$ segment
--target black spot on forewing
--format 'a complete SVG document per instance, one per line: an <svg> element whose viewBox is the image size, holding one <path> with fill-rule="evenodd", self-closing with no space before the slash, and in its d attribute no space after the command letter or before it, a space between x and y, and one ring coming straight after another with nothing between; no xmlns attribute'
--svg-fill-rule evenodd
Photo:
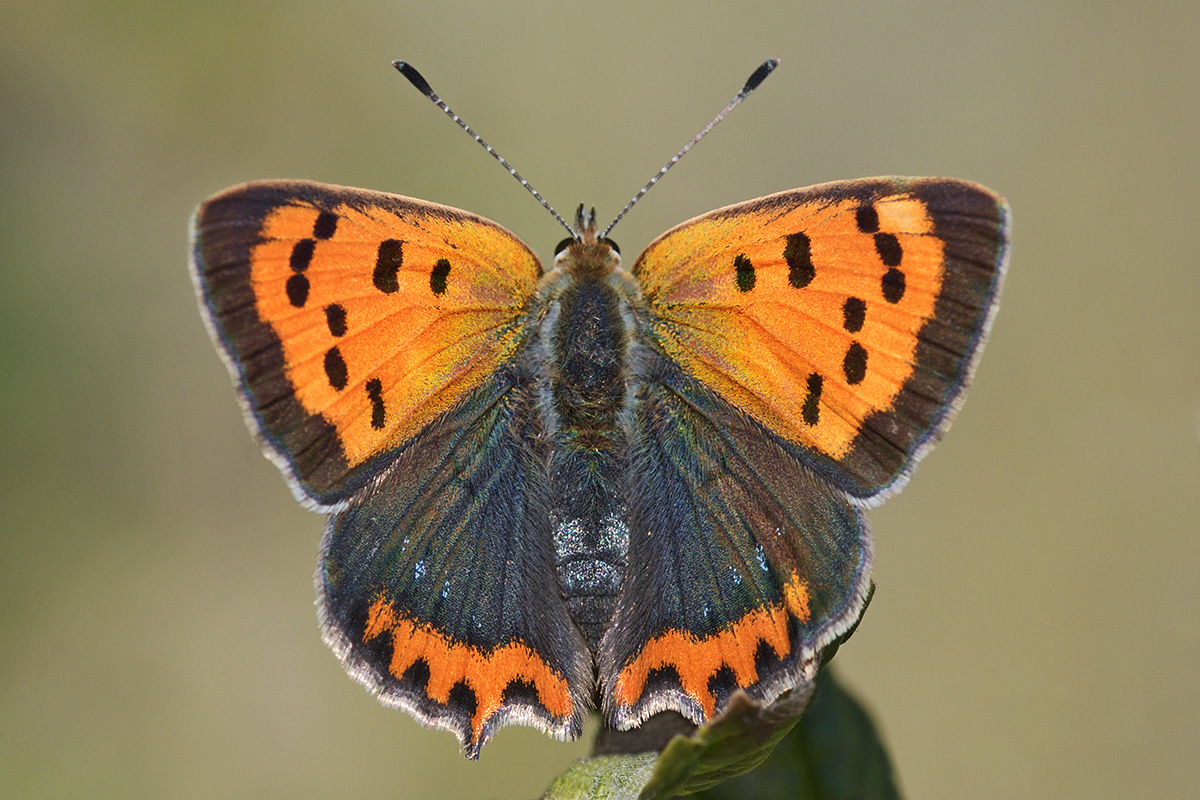
<svg viewBox="0 0 1200 800"><path fill-rule="evenodd" d="M372 405L371 427L375 429L382 429L385 424L385 408L382 393L382 385L381 380L377 378L373 378L367 382L365 388Z"/></svg>
<svg viewBox="0 0 1200 800"><path fill-rule="evenodd" d="M292 270L297 273L304 272L308 267L312 259L315 249L315 241L312 239L303 239L296 242L290 256L289 263Z"/></svg>
<svg viewBox="0 0 1200 800"><path fill-rule="evenodd" d="M889 303L897 303L903 298L906 287L906 281L904 273L894 267L889 269L881 279L881 290L884 297Z"/></svg>
<svg viewBox="0 0 1200 800"><path fill-rule="evenodd" d="M307 276L297 273L290 276L286 284L286 293L290 302L294 307L299 308L304 306L308 297L310 286Z"/></svg>
<svg viewBox="0 0 1200 800"><path fill-rule="evenodd" d="M315 248L315 241L311 239L302 239L295 243L289 258L289 264L294 273L289 278L286 284L286 292L290 302L294 307L301 308L306 304L310 289L310 283L307 277L301 273L307 270L313 256Z"/></svg>
<svg viewBox="0 0 1200 800"><path fill-rule="evenodd" d="M820 407L819 403L822 391L823 379L821 375L815 372L810 374L807 380L807 394L802 411L802 419L808 426L814 426L818 423Z"/></svg>
<svg viewBox="0 0 1200 800"><path fill-rule="evenodd" d="M326 306L325 311L328 328L331 334L336 337L340 337L345 335L347 331L347 314L345 308L337 303Z"/></svg>
<svg viewBox="0 0 1200 800"><path fill-rule="evenodd" d="M327 351L324 358L324 368L328 381L333 388L339 391L345 388L348 382L348 372L346 363L336 346Z"/></svg>
<svg viewBox="0 0 1200 800"><path fill-rule="evenodd" d="M849 347L843 361L843 370L847 383L853 385L860 383L865 377L866 373L868 352L858 342L854 342Z"/></svg>
<svg viewBox="0 0 1200 800"><path fill-rule="evenodd" d="M902 260L903 252L900 243L895 235L888 233L877 233L874 237L875 248L885 266L892 267L899 266Z"/></svg>
<svg viewBox="0 0 1200 800"><path fill-rule="evenodd" d="M743 254L735 256L734 263L736 278L737 289L742 292L749 292L754 288L756 281L755 269L749 258Z"/></svg>
<svg viewBox="0 0 1200 800"><path fill-rule="evenodd" d="M879 219L877 210L874 204L865 204L859 206L856 211L856 223L860 232L865 233L876 233L879 229Z"/></svg>
<svg viewBox="0 0 1200 800"><path fill-rule="evenodd" d="M313 233L314 237L318 239L329 239L333 237L336 231L338 220L338 216L332 212L322 211L318 216L315 222Z"/></svg>
<svg viewBox="0 0 1200 800"><path fill-rule="evenodd" d="M437 261L431 273L430 280L430 286L433 293L440 296L446 292L447 288L448 277L451 271L451 267L450 263L447 259L443 258Z"/></svg>
<svg viewBox="0 0 1200 800"><path fill-rule="evenodd" d="M403 263L403 242L399 240L390 239L382 241L379 246L373 276L373 281L376 288L385 293L393 293L399 290L398 273Z"/></svg>
<svg viewBox="0 0 1200 800"><path fill-rule="evenodd" d="M812 262L810 240L808 236L801 231L787 236L783 255L786 262L789 266L789 284L795 288L804 288L815 278L815 267Z"/></svg>
<svg viewBox="0 0 1200 800"><path fill-rule="evenodd" d="M849 297L844 301L843 308L843 326L848 332L855 333L861 330L865 321L866 306L865 301L857 297Z"/></svg>

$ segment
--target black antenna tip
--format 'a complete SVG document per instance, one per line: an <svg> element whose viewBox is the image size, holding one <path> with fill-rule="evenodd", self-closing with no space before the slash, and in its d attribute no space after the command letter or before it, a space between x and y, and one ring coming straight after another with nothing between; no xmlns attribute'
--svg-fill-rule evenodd
<svg viewBox="0 0 1200 800"><path fill-rule="evenodd" d="M747 94L755 90L778 65L779 59L769 59L756 69L754 73L750 76L742 90L742 94Z"/></svg>
<svg viewBox="0 0 1200 800"><path fill-rule="evenodd" d="M419 72L411 65L401 60L396 60L391 63L416 89L426 96L432 99L436 99L436 95L429 84Z"/></svg>

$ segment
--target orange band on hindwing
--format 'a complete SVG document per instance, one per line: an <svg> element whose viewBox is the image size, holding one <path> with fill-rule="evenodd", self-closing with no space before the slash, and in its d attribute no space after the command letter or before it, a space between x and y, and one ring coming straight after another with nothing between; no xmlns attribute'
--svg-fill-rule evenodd
<svg viewBox="0 0 1200 800"><path fill-rule="evenodd" d="M807 584L795 572L784 587L783 604L769 606L750 612L723 630L710 636L699 637L682 630L669 631L652 638L620 672L617 678L615 697L622 706L634 707L645 694L647 678L652 671L671 667L679 677L681 688L698 703L706 720L716 712L717 698L709 686L709 679L723 667L732 669L737 687L749 690L759 679L755 658L761 642L768 644L780 659L787 658L792 649L788 627L789 615L807 623L811 617Z"/></svg>
<svg viewBox="0 0 1200 800"><path fill-rule="evenodd" d="M541 704L553 717L566 718L572 714L572 702L568 684L564 676L551 668L539 655L517 640L487 651L453 641L430 626L408 618L383 597L378 597L370 607L363 635L364 643L386 634L391 634L393 653L388 672L399 680L417 660L424 660L430 672L426 690L429 698L443 705L449 704L451 691L456 684L464 683L475 693L476 709L471 719L472 744L477 743L489 718L502 707L505 689L514 681L522 681L534 686Z"/></svg>

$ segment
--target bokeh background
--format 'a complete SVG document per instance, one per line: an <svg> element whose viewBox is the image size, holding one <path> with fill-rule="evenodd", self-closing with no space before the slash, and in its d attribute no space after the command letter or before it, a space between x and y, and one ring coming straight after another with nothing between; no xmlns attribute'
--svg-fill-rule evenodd
<svg viewBox="0 0 1200 800"><path fill-rule="evenodd" d="M717 2L110 2L6 0L0 12L0 797L533 797L587 747L506 728L473 764L459 757L454 739L380 707L344 673L318 637L311 581L323 519L301 510L246 432L228 378L203 329L186 269L188 216L199 201L228 185L257 177L305 178L403 193L470 209L512 228L546 259L563 233L517 184L390 68L403 56L561 210L586 200L607 219L771 55L784 63L762 88L649 195L614 233L630 255L667 227L717 206L819 181L882 174L951 175L980 181L1009 197L1015 218L1012 264L997 323L963 414L904 494L870 514L876 534L878 593L857 635L836 659L845 680L875 712L908 795L923 798L1056 798L1189 797L1200 792L1200 255L1200 4L1168 2L841 3Z"/></svg>

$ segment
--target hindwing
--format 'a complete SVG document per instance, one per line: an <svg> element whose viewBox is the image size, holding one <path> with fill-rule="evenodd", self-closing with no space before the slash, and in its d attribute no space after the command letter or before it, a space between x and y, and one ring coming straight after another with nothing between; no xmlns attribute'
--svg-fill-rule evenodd
<svg viewBox="0 0 1200 800"><path fill-rule="evenodd" d="M386 703L404 708L422 721L454 732L472 759L500 726L511 723L532 724L560 738L577 737L594 680L588 648L571 620L556 580L546 501L545 451L530 381L517 367L506 365L454 412L425 429L362 496L328 523L317 585L326 639L351 674Z"/></svg>
<svg viewBox="0 0 1200 800"><path fill-rule="evenodd" d="M820 649L854 625L868 593L871 551L866 525L854 503L779 444L775 436L660 354L644 355L628 478L630 513L629 570L612 625L602 644L600 664L606 714L619 729L634 726L656 712L674 709L698 724L711 718L737 688L766 703L814 673Z"/></svg>

